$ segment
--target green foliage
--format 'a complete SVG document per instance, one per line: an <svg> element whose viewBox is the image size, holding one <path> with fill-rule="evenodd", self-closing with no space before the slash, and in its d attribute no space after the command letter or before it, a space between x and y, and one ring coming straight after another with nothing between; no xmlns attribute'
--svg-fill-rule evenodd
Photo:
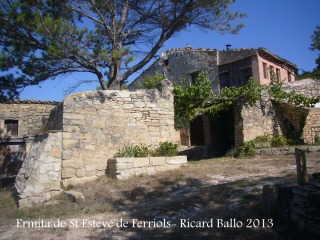
<svg viewBox="0 0 320 240"><path fill-rule="evenodd" d="M157 84L161 82L164 78L164 76L158 72L156 72L155 75L151 76L149 75L143 79L141 83L137 85L137 88L140 89L155 89Z"/></svg>
<svg viewBox="0 0 320 240"><path fill-rule="evenodd" d="M314 140L315 140L315 144L318 145L320 145L320 133L317 133Z"/></svg>
<svg viewBox="0 0 320 240"><path fill-rule="evenodd" d="M146 144L134 145L127 145L122 148L118 150L114 157L118 158L125 157L138 157L159 156L174 156L178 155L178 145L170 142L160 142L159 147L154 150L149 148L150 146L144 145Z"/></svg>
<svg viewBox="0 0 320 240"><path fill-rule="evenodd" d="M255 144L253 140L246 142L240 147L236 149L234 153L234 157L237 158L250 157L255 156L256 152L255 151Z"/></svg>
<svg viewBox="0 0 320 240"><path fill-rule="evenodd" d="M295 93L295 91L293 91L289 92L289 93L282 90L282 83L276 80L272 80L270 84L266 89L267 89L271 97L277 102L285 101L294 104L298 106L311 107L313 107L316 103L320 102L320 96L312 97L311 98L303 96L303 95Z"/></svg>
<svg viewBox="0 0 320 240"><path fill-rule="evenodd" d="M209 99L213 97L213 93L211 83L207 76L207 72L201 72L193 85L189 87L184 85L174 84L174 101L175 117L182 122L185 121L182 119L187 119L191 120L195 118L198 114L202 114Z"/></svg>
<svg viewBox="0 0 320 240"><path fill-rule="evenodd" d="M275 137L271 139L271 146L273 147L277 147L288 146L288 142L287 138L283 136L278 136L280 137Z"/></svg>
<svg viewBox="0 0 320 240"><path fill-rule="evenodd" d="M38 84L46 80L64 76L76 72L86 72L92 74L104 91L108 88L116 89L133 74L148 64L153 58L164 43L177 33L193 26L222 33L236 33L242 28L244 24L232 25L233 20L238 20L244 18L246 14L229 12L228 8L234 1L219 0L213 1L202 0L198 1L166 1L162 4L156 4L155 0L105 1L29 1L9 0L11 1L0 1L0 69L4 76L18 70L17 77L23 79L23 84L14 85L18 88ZM21 89L5 88L5 93L7 98L17 95ZM110 82L108 86L104 85L106 81ZM15 93L9 93L12 89Z"/></svg>
<svg viewBox="0 0 320 240"><path fill-rule="evenodd" d="M149 147L143 144L137 145L135 145L135 146L131 144L132 145L127 145L123 147L124 148L118 150L114 157L120 158L121 157L145 157L149 156L150 152Z"/></svg>
<svg viewBox="0 0 320 240"><path fill-rule="evenodd" d="M314 50L320 51L320 25L318 25L317 27L316 25L316 30L314 32L312 36L312 43L310 47L310 50L316 51ZM316 62L317 66L315 70L320 70L320 54L318 54L318 59L317 57Z"/></svg>
<svg viewBox="0 0 320 240"><path fill-rule="evenodd" d="M166 157L174 156L178 155L178 149L177 151L178 145L179 144L175 144L170 142L160 142L160 146L156 149L155 150L153 156L168 156Z"/></svg>
<svg viewBox="0 0 320 240"><path fill-rule="evenodd" d="M257 136L254 140L255 143L268 142L272 139L271 138L268 134L265 134L261 136Z"/></svg>

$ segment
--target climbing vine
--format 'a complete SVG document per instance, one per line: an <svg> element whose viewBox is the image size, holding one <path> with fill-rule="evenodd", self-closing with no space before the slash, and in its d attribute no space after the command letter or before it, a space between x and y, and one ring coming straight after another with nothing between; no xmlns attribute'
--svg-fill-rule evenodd
<svg viewBox="0 0 320 240"><path fill-rule="evenodd" d="M262 91L267 91L274 101L278 102L285 101L299 106L312 107L317 103L320 102L320 96L308 98L300 94L298 94L293 91L289 93L282 90L282 83L274 78L269 85L260 85L250 77L247 84L241 87L237 87L233 86L228 88L222 88L218 95L214 95L210 81L207 76L206 72L202 72L196 80L194 85L190 86L191 87L177 84L174 84L174 96L175 118L176 128L180 128L188 120L193 120L197 115L206 114L217 115L222 111L229 110L233 105L237 99L242 98L245 102L251 106L261 99Z"/></svg>

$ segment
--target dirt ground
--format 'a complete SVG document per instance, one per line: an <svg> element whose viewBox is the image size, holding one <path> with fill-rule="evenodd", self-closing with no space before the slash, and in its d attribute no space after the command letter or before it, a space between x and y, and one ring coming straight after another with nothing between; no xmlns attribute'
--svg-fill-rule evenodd
<svg viewBox="0 0 320 240"><path fill-rule="evenodd" d="M141 176L122 181L112 180L106 177L100 178L96 181L74 187L73 190L80 191L84 194L85 198L77 203L71 203L62 197L56 199L49 204L30 209L26 212L16 210L14 215L8 217L0 216L0 239L269 239L313 239L288 222L277 217L267 218L260 205L260 201L263 185L270 184L279 184L294 185L296 180L296 168L294 155L283 155L281 156L268 156L249 159L242 159L222 158L190 162L185 166L178 170L162 173L155 176ZM308 173L320 172L320 152L307 153Z"/></svg>

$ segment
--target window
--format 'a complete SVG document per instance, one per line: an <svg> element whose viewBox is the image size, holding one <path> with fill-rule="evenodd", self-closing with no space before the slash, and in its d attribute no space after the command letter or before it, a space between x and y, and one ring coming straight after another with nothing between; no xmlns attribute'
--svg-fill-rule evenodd
<svg viewBox="0 0 320 240"><path fill-rule="evenodd" d="M290 71L287 71L288 77L288 82L291 82L291 75Z"/></svg>
<svg viewBox="0 0 320 240"><path fill-rule="evenodd" d="M191 82L190 85L194 85L197 78L198 78L199 74L198 70L197 72L190 73L191 78Z"/></svg>
<svg viewBox="0 0 320 240"><path fill-rule="evenodd" d="M267 64L265 63L263 63L263 75L266 80L268 77Z"/></svg>
<svg viewBox="0 0 320 240"><path fill-rule="evenodd" d="M276 71L276 77L279 82L281 80L281 76L280 69L277 68Z"/></svg>
<svg viewBox="0 0 320 240"><path fill-rule="evenodd" d="M5 120L5 126L7 133L7 135L14 136L18 135L18 120Z"/></svg>
<svg viewBox="0 0 320 240"><path fill-rule="evenodd" d="M274 77L275 72L274 71L274 67L272 66L269 67L269 73L271 81Z"/></svg>

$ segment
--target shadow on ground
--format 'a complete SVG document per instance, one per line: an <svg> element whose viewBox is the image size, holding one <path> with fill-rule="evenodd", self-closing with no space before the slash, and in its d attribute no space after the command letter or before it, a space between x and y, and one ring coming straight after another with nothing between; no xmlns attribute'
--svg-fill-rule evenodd
<svg viewBox="0 0 320 240"><path fill-rule="evenodd" d="M213 185L204 180L193 178L182 179L182 181L160 180L156 189L151 189L146 186L135 187L132 191L122 191L122 198L112 202L114 208L121 212L126 213L124 221L128 221L128 226L120 228L116 230L106 229L102 229L100 233L88 239L263 239L313 239L310 237L300 232L288 222L277 217L273 218L267 218L262 209L260 203L261 194L263 185L272 183L285 184L292 183L292 179L284 177L282 178L265 178L258 181L240 180L232 182Z"/></svg>

